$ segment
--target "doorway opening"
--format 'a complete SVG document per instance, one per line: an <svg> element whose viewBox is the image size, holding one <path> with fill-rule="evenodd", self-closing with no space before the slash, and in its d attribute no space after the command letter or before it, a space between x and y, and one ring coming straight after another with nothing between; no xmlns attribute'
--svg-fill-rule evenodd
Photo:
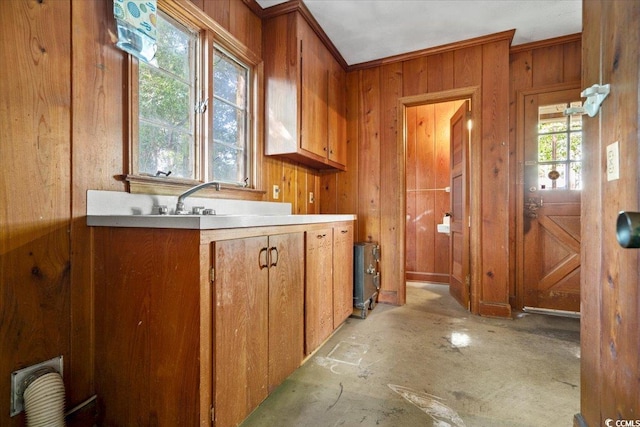
<svg viewBox="0 0 640 427"><path fill-rule="evenodd" d="M479 251L471 244L473 235L480 230L472 225L478 220L470 212L479 212L479 201L470 197L478 183L479 167L472 168L473 159L479 159L480 109L474 107L480 104L480 88L474 87L401 98L398 111L402 131L398 134L404 153L405 187L403 193L406 218L405 229L405 280L450 284L450 292L463 307L475 313L478 309L478 300L473 275ZM466 133L465 137L452 146L451 136ZM463 110L464 114L456 129L452 119ZM472 133L467 130L467 123L475 125ZM464 122L464 132L459 126Z"/></svg>

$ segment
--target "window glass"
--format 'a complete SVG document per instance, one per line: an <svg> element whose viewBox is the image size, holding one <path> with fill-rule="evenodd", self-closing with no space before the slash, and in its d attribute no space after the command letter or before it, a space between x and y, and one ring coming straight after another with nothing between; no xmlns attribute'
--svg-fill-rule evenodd
<svg viewBox="0 0 640 427"><path fill-rule="evenodd" d="M581 174L582 170L582 117L578 114L565 116L564 111L570 107L579 107L583 104L579 101L574 102L540 106L538 112L538 174L539 188L548 189L561 189L578 190L582 188Z"/></svg>
<svg viewBox="0 0 640 427"><path fill-rule="evenodd" d="M247 99L249 76L249 69L216 46L214 56L214 97L213 140L211 141L210 180L214 180L235 183L244 183L248 175L247 147L248 105Z"/></svg>
<svg viewBox="0 0 640 427"><path fill-rule="evenodd" d="M132 100L133 144L132 169L133 175L148 175L202 181L213 181L249 186L256 185L251 175L255 143L251 125L251 109L256 107L252 101L251 89L259 77L252 75L259 57L234 50L237 46L218 43L216 31L192 16L176 14L174 18L159 10L158 19L156 66L141 62L133 64L137 74ZM211 63L207 61L209 49L214 53Z"/></svg>
<svg viewBox="0 0 640 427"><path fill-rule="evenodd" d="M138 169L140 173L154 174L158 171L171 171L173 177L194 178L195 149L195 139L193 111L195 96L195 52L198 36L160 12L158 16L157 67L141 62L139 64L138 89L138 132Z"/></svg>

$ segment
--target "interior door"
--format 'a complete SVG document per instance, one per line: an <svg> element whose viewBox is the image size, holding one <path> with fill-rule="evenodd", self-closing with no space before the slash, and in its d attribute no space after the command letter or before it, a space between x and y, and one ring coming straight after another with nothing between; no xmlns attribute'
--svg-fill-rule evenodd
<svg viewBox="0 0 640 427"><path fill-rule="evenodd" d="M578 89L530 95L524 97L524 161L522 242L523 270L521 275L524 306L536 309L580 312L580 218L582 179L582 117L578 115L565 116L564 112L568 107L581 105Z"/></svg>
<svg viewBox="0 0 640 427"><path fill-rule="evenodd" d="M470 309L470 278L469 273L470 267L469 228L470 224L469 213L468 173L469 155L469 132L467 122L470 115L470 101L465 101L451 118L450 125L451 192L450 245L449 269L450 273L450 294L465 308Z"/></svg>

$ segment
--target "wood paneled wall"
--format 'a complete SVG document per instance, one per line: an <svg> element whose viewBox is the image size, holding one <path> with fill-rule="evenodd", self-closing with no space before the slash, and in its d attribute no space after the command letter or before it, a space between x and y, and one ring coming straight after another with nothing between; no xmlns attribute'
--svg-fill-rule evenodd
<svg viewBox="0 0 640 427"><path fill-rule="evenodd" d="M574 426L603 426L606 419L630 421L640 419L640 336L638 332L640 325L640 249L624 249L618 245L615 234L618 211L640 211L639 189L640 87L640 3L636 1L583 1L583 62L582 89L597 84L611 84L611 94L604 100L599 114L592 118L584 116L584 191L582 197L581 353L581 414L577 416ZM605 173L607 161L606 147L615 141L619 142L620 176L618 180L608 181Z"/></svg>
<svg viewBox="0 0 640 427"><path fill-rule="evenodd" d="M10 1L4 3L0 9L0 91L0 223L0 379L0 426L24 425L24 416L10 418L10 380L12 371L62 355L69 368L71 323L70 308L71 242L70 237L72 196L70 192L71 162L71 83L69 77L71 70L71 10L69 2Z"/></svg>
<svg viewBox="0 0 640 427"><path fill-rule="evenodd" d="M463 101L450 101L440 103L415 106L406 109L406 237L406 275L408 280L413 280L449 283L449 235L436 232L436 225L443 222L443 216L450 211L450 193L444 190L450 183L451 170L450 161L450 119Z"/></svg>
<svg viewBox="0 0 640 427"><path fill-rule="evenodd" d="M357 240L373 240L381 243L381 271L382 283L380 301L401 304L405 302L405 195L405 147L398 143L398 104L400 98L469 87L481 87L481 105L474 108L480 108L482 119L477 128L482 140L481 159L477 159L483 186L474 197L479 197L480 212L476 213L475 232L479 241L477 259L481 260L472 278L477 288L475 312L492 315L509 315L510 309L508 302L509 276L508 204L509 157L508 152L509 46L513 32L507 32L427 52L420 55L353 68L348 74L347 100L348 106L348 132L349 144L355 144L357 149L350 148L348 163L350 170L331 179L322 179L323 193L337 198L340 191L357 196L357 202L347 197L346 203L350 207L356 207L358 216ZM323 201L323 205L334 206L333 202ZM357 166L357 171L352 171L352 165Z"/></svg>
<svg viewBox="0 0 640 427"><path fill-rule="evenodd" d="M510 51L510 93L509 116L509 137L510 173L513 178L510 182L510 192L512 196L509 201L510 217L509 227L510 233L510 251L513 255L510 259L510 288L509 297L512 307L518 307L516 295L517 291L517 277L518 261L517 256L521 255L517 249L518 235L517 237L518 206L521 202L518 197L522 192L522 165L518 165L518 151L524 142L518 141L517 126L519 118L517 108L519 98L525 93L580 86L581 70L581 33L567 36L512 47Z"/></svg>
<svg viewBox="0 0 640 427"><path fill-rule="evenodd" d="M94 307L92 231L86 225L86 190L91 189L125 191L126 187L120 176L127 170L126 81L126 55L112 45L108 31L114 27L111 2L100 0L13 0L0 8L0 59L5 66L0 67L0 167L3 184L0 188L0 243L0 378L8 379L13 371L63 354L68 408L94 395ZM317 172L286 161L265 158L261 176L266 200L271 200L271 185L278 184L281 190L280 201L291 202L295 213L314 213L320 211L320 176ZM253 12L254 2L240 0L193 0L198 5L256 53L262 55L262 20ZM0 387L0 426L24 425L24 416L9 418L9 387ZM316 197L315 203L308 203L308 192L313 190Z"/></svg>

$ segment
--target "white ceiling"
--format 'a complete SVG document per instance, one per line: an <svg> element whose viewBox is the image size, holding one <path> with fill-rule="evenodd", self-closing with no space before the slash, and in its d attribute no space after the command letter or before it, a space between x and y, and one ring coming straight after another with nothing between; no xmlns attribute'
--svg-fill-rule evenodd
<svg viewBox="0 0 640 427"><path fill-rule="evenodd" d="M349 65L361 63L513 29L516 30L512 45L516 45L582 32L582 0L302 0ZM265 8L287 1L283 0L256 0L261 7Z"/></svg>

